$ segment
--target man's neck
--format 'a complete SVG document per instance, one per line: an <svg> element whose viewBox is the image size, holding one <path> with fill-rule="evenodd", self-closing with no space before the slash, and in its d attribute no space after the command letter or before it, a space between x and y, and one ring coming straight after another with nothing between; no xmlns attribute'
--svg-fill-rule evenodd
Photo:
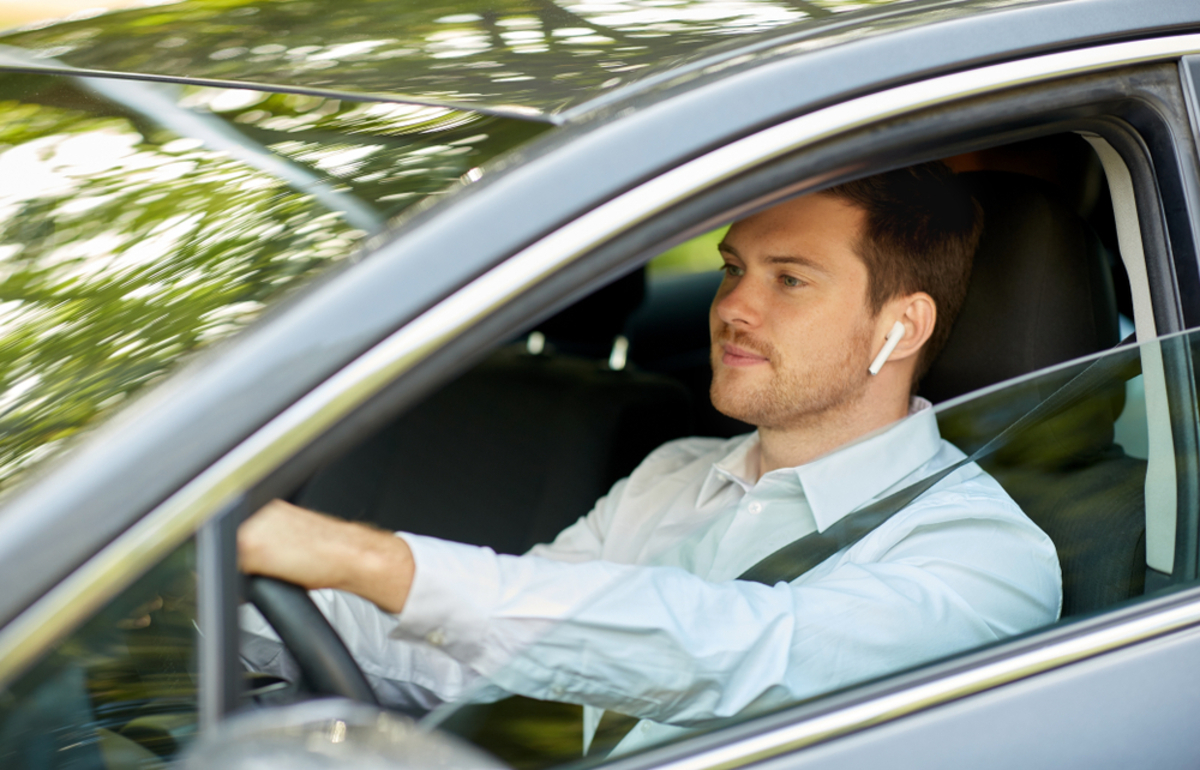
<svg viewBox="0 0 1200 770"><path fill-rule="evenodd" d="M758 478L773 470L803 465L873 431L878 430L906 416L909 409L909 399L906 395L872 400L861 398L815 415L807 416L793 424L781 427L760 426L758 430L760 439Z"/></svg>

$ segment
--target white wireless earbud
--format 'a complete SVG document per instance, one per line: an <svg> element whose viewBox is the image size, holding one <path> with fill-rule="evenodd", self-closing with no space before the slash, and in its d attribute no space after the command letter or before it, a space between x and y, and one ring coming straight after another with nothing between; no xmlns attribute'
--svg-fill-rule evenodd
<svg viewBox="0 0 1200 770"><path fill-rule="evenodd" d="M906 331L904 324L900 321L896 321L891 329L886 336L884 346L868 368L871 375L877 375L886 361L904 336Z"/></svg>

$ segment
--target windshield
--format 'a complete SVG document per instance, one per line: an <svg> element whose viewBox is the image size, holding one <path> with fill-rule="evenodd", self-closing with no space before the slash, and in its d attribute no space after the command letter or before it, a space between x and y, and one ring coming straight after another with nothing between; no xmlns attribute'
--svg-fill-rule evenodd
<svg viewBox="0 0 1200 770"><path fill-rule="evenodd" d="M468 170L545 129L541 125L438 108L391 103L360 102L250 90L155 84L127 80L0 73L0 438L0 489L8 487L32 465L59 452L77 433L103 419L149 383L159 380L192 353L234 333L285 293L352 255L364 235L383 229L388 218L425 196L444 191Z"/></svg>
<svg viewBox="0 0 1200 770"><path fill-rule="evenodd" d="M1195 493L1195 457L1175 451L1197 433L1191 383L1200 332L1137 346L1133 345L1033 374L910 415L908 419L802 467L799 488L769 474L742 489L736 452L724 451L699 495L725 501L697 524L659 522L671 540L595 567L586 596L575 604L572 585L592 564L587 555L587 528L615 527L613 497L645 494L640 468L551 544L532 549L548 563L499 562L459 598L488 607L489 626L471 629L473 649L455 645L464 631L450 610L406 607L404 621L391 637L444 648L469 663L468 687L424 717L427 723L466 737L520 769L622 755L772 711L1064 622L1075 621L1193 582L1195 535L1177 525L1176 499ZM802 576L781 573L749 588L738 576L762 558L813 528L788 524L794 518L833 520L957 465L957 470L867 534ZM890 470L878 470L880 442L912 453ZM856 479L861 490L823 488L822 475ZM967 601L986 625L974 627L954 619ZM659 476L682 485L680 463L656 469ZM791 488L808 494L808 508L781 494ZM999 592L1022 591L1020 600L987 598L999 585Z"/></svg>

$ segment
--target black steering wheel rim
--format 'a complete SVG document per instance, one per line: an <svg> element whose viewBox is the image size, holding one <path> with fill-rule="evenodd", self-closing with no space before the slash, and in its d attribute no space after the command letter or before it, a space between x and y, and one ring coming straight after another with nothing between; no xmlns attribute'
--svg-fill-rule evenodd
<svg viewBox="0 0 1200 770"><path fill-rule="evenodd" d="M371 705L379 705L377 698L361 669L336 631L314 603L306 590L294 584L263 576L251 575L246 580L246 597L259 611L274 629L297 662L307 683L317 693L339 696Z"/></svg>

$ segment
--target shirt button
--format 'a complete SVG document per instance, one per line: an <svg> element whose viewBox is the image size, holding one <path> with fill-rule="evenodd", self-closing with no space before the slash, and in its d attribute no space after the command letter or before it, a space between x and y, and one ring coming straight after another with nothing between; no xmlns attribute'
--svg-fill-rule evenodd
<svg viewBox="0 0 1200 770"><path fill-rule="evenodd" d="M761 512L762 508L762 504L758 502L751 502L748 507L748 511L753 514L757 514Z"/></svg>
<svg viewBox="0 0 1200 770"><path fill-rule="evenodd" d="M444 645L446 641L444 632L440 627L428 633L425 638L426 642L435 647L440 647Z"/></svg>

